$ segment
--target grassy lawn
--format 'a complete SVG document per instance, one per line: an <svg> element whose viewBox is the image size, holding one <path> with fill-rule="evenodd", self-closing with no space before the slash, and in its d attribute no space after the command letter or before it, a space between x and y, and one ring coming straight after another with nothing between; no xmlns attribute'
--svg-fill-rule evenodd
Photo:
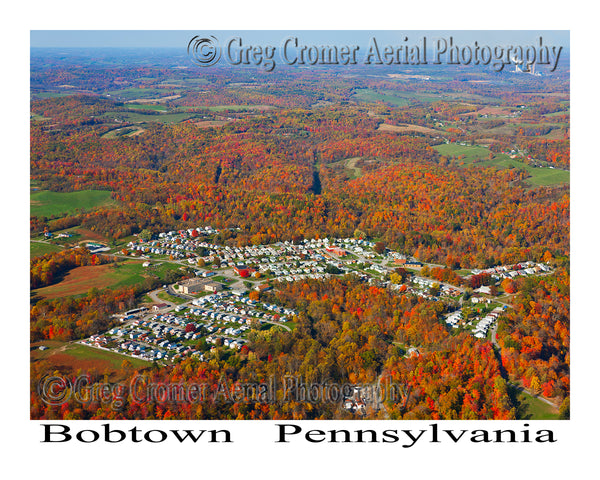
<svg viewBox="0 0 600 480"><path fill-rule="evenodd" d="M160 112L167 112L167 107L163 105L157 104L159 105L153 104L143 104L131 103L126 105L128 109L129 108L137 110L137 109L146 110L150 110Z"/></svg>
<svg viewBox="0 0 600 480"><path fill-rule="evenodd" d="M343 165L343 166L347 173L350 179L354 179L358 178L362 176L362 168L356 166L357 161L358 161L363 157L353 157L351 158L345 159L329 164L329 166L339 165Z"/></svg>
<svg viewBox="0 0 600 480"><path fill-rule="evenodd" d="M236 281L224 276L212 276L214 277L210 277L210 280L221 283L226 284L232 283Z"/></svg>
<svg viewBox="0 0 600 480"><path fill-rule="evenodd" d="M551 117L565 115L570 115L570 108L567 108L566 110L550 113L543 115L545 117Z"/></svg>
<svg viewBox="0 0 600 480"><path fill-rule="evenodd" d="M488 148L476 146L464 146L454 143L436 145L434 148L442 155L450 158L455 157L462 157L459 159L467 163L471 163L476 160L487 160L490 152Z"/></svg>
<svg viewBox="0 0 600 480"><path fill-rule="evenodd" d="M75 93L69 93L49 92L39 92L32 95L36 97L37 98L56 98L68 96L73 95L75 95Z"/></svg>
<svg viewBox="0 0 600 480"><path fill-rule="evenodd" d="M167 292L161 292L157 294L157 297L165 301L179 305L180 304L184 303L188 300L168 294Z"/></svg>
<svg viewBox="0 0 600 480"><path fill-rule="evenodd" d="M523 408L524 416L525 419L540 420L555 420L559 418L557 411L544 402L523 391L519 393L517 398Z"/></svg>
<svg viewBox="0 0 600 480"><path fill-rule="evenodd" d="M462 269L454 271L456 274L462 276L471 275L472 271L471 269Z"/></svg>
<svg viewBox="0 0 600 480"><path fill-rule="evenodd" d="M78 243L85 240L90 240L96 242L100 242L107 243L108 239L97 233L84 228L80 226L78 226L60 230L52 230L53 236L50 241L55 244L64 245ZM45 240L44 235L39 235L32 237L32 240ZM66 233L71 234L71 237L57 237L61 233Z"/></svg>
<svg viewBox="0 0 600 480"><path fill-rule="evenodd" d="M76 343L69 343L47 340L31 344L30 351L30 360L32 364L42 360L46 365L47 372L58 371L64 374L73 373L78 371L87 372L95 372L108 374L110 381L120 381L124 378L121 366L124 360L128 360L135 368L141 369L149 367L151 362L140 359L130 357L115 352L98 349ZM48 347L46 351L41 351L37 348L40 344Z"/></svg>
<svg viewBox="0 0 600 480"><path fill-rule="evenodd" d="M255 104L257 105L227 105L215 106L205 107L212 111L220 112L229 110L233 111L252 110L262 110L274 108L267 105L261 105Z"/></svg>
<svg viewBox="0 0 600 480"><path fill-rule="evenodd" d="M133 358L126 355L119 354L115 352L106 351L79 344L72 344L65 349L65 353L79 359L108 362L115 368L120 368L123 361L128 359L134 367L147 367L150 362L140 359Z"/></svg>
<svg viewBox="0 0 600 480"><path fill-rule="evenodd" d="M570 179L570 172L562 170L542 167L533 167L526 164L515 159L505 158L505 159L486 161L477 165L488 166L493 166L504 169L505 168L516 168L526 170L529 175L527 182L534 186L542 186L555 185L565 183L569 183Z"/></svg>
<svg viewBox="0 0 600 480"><path fill-rule="evenodd" d="M388 103L394 106L404 107L410 104L410 100L401 96L400 97L400 93L390 95L388 94L381 94L369 89L360 89L354 96L354 98L360 101L367 102L381 102Z"/></svg>
<svg viewBox="0 0 600 480"><path fill-rule="evenodd" d="M512 168L523 169L528 173L529 177L526 181L533 186L542 186L562 184L570 182L570 172L556 169L541 167L534 167L526 164L517 159L513 159L503 154L495 155L491 161L489 158L489 151L487 148L478 146L466 146L455 144L443 144L433 147L442 155L448 157L462 157L458 159L468 165L472 164L477 161L477 166L484 167L494 166L501 169Z"/></svg>
<svg viewBox="0 0 600 480"><path fill-rule="evenodd" d="M88 210L100 206L112 205L116 203L111 197L111 191L95 190L84 190L72 192L59 192L43 191L35 192L30 195L30 212L31 216L45 217L58 216L75 213L79 210Z"/></svg>
<svg viewBox="0 0 600 480"><path fill-rule="evenodd" d="M532 178L527 180L532 184L538 186L557 185L555 184L570 183L570 172L557 169L543 168L534 168L532 174Z"/></svg>
<svg viewBox="0 0 600 480"><path fill-rule="evenodd" d="M33 121L43 121L51 119L48 117L44 117L44 116L33 113L30 115L30 119Z"/></svg>
<svg viewBox="0 0 600 480"><path fill-rule="evenodd" d="M116 112L108 112L102 115L109 120L118 119L132 123L145 122L176 123L192 118L195 114L185 113L171 113L159 114L157 115L123 111L118 111Z"/></svg>
<svg viewBox="0 0 600 480"><path fill-rule="evenodd" d="M63 250L60 246L49 244L30 241L30 256L31 258L44 255L48 253L51 253Z"/></svg>
<svg viewBox="0 0 600 480"><path fill-rule="evenodd" d="M181 92L172 90L174 91L169 90L167 95L165 89L153 88L138 88L132 87L123 89L106 92L114 97L118 97L125 100L148 99L156 99L167 96L179 94Z"/></svg>
<svg viewBox="0 0 600 480"><path fill-rule="evenodd" d="M133 135L139 132L144 130L143 128L136 126L130 127L124 127L118 128L111 130L104 134L101 138L111 139L123 137L128 137Z"/></svg>
<svg viewBox="0 0 600 480"><path fill-rule="evenodd" d="M178 271L180 266L169 263L164 263L147 267L142 266L143 262L131 261L126 261L124 262L119 262L117 267L112 269L111 275L114 281L112 287L116 288L118 287L132 285L141 282L147 276L152 275L156 276L162 281L164 281L167 271Z"/></svg>
<svg viewBox="0 0 600 480"><path fill-rule="evenodd" d="M494 97L487 97L475 94L460 94L456 93L444 94L430 94L417 92L413 92L389 90L382 90L379 92L366 88L357 90L353 97L359 101L370 102L382 102L387 103L393 106L403 107L415 102L420 103L427 103L442 100L453 100L472 101L485 102L485 103L499 101Z"/></svg>
<svg viewBox="0 0 600 480"><path fill-rule="evenodd" d="M32 293L45 298L52 298L75 295L86 294L90 288L116 288L138 284L144 281L145 277L155 276L164 282L166 273L171 270L177 271L179 266L166 263L149 267L143 267L141 261L131 261L118 262L116 266L112 264L78 267L69 271L59 283L37 289Z"/></svg>

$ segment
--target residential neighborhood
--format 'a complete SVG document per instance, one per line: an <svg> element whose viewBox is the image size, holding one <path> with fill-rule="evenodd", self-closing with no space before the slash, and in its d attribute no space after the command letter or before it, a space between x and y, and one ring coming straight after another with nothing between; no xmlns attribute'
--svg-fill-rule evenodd
<svg viewBox="0 0 600 480"><path fill-rule="evenodd" d="M224 246L211 241L219 230L206 226L187 230L162 232L147 241L139 238L128 243L125 253L129 256L143 255L145 268L161 262L171 262L194 268L195 276L163 287L154 298L178 299L178 303L161 301L119 314L122 324L101 335L95 335L81 342L88 345L151 361L173 362L184 356L193 355L203 360L220 346L239 350L247 341L248 331L268 323L289 330L297 311L283 306L266 303L251 298L251 292L263 293L283 283L309 279L325 279L333 275L354 274L367 283L375 283L398 293L420 296L435 301L455 302L460 308L445 316L443 320L450 330L465 329L477 338L486 338L506 306L494 299L489 286L480 286L465 300L465 287L440 282L419 274L426 264L386 248L375 250L375 242L354 238L332 239L305 239L298 244L284 242L268 245ZM495 281L522 276L546 274L553 270L547 265L528 261L511 265L500 265L483 270L475 269L465 276L487 274ZM402 283L391 282L391 276L399 267L410 273ZM99 244L95 248L104 253L107 249ZM477 308L478 315L472 314L470 308Z"/></svg>

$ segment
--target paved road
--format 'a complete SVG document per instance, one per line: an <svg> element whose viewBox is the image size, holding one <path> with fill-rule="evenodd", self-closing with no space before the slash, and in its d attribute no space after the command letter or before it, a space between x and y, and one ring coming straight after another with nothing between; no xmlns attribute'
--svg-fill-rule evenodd
<svg viewBox="0 0 600 480"><path fill-rule="evenodd" d="M508 378L504 380L509 384L520 391L524 391L534 397L554 408L557 408L557 406L549 400L544 397L540 395L536 395L522 386L508 380ZM497 331L499 322L495 322L491 332L491 337L492 343L494 347L497 351L500 358L501 358L501 350L496 338ZM497 302L512 309L512 305L507 304L502 302Z"/></svg>
<svg viewBox="0 0 600 480"><path fill-rule="evenodd" d="M167 300L164 300L158 297L158 293L159 293L164 290L160 289L158 289L150 292L149 291L147 295L151 298L153 302L158 303L164 303L168 305L170 307L174 307L176 304Z"/></svg>

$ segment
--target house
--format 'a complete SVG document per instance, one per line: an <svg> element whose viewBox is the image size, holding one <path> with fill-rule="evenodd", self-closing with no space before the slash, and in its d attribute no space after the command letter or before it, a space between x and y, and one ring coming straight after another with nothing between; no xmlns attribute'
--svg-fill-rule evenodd
<svg viewBox="0 0 600 480"><path fill-rule="evenodd" d="M164 303L158 303L160 304L156 304L152 307L154 311L157 311L163 308L164 308L168 307L168 304Z"/></svg>

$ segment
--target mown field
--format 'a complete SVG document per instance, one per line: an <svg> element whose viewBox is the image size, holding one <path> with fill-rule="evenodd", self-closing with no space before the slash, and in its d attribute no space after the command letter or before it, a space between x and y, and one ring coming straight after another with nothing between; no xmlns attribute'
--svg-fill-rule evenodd
<svg viewBox="0 0 600 480"><path fill-rule="evenodd" d="M429 103L442 100L450 100L475 101L484 103L497 102L499 99L495 97L487 97L475 94L460 93L444 94L431 94L416 92L389 90L383 90L379 92L368 88L366 89L358 89L352 97L356 100L366 102L381 102L389 104L393 106L403 107L415 103Z"/></svg>
<svg viewBox="0 0 600 480"><path fill-rule="evenodd" d="M102 136L102 138L111 139L122 137L127 137L134 136L144 131L143 127L135 126L129 126L127 127L123 127L114 129L109 131Z"/></svg>
<svg viewBox="0 0 600 480"><path fill-rule="evenodd" d="M107 92L110 96L125 100L148 99L158 99L162 97L181 94L181 91L169 90L161 88L141 88L131 87L126 89L115 90Z"/></svg>
<svg viewBox="0 0 600 480"><path fill-rule="evenodd" d="M477 160L487 160L489 156L490 152L488 148L477 146L464 146L454 143L450 143L446 144L438 145L434 147L440 154L449 158L461 156L460 160L466 163L471 163Z"/></svg>
<svg viewBox="0 0 600 480"><path fill-rule="evenodd" d="M442 144L434 147L440 154L450 158L455 157L460 157L459 161L464 162L466 166L476 162L477 166L485 167L492 166L503 169L510 168L525 169L530 177L526 181L533 186L546 186L562 184L570 182L570 172L554 168L534 167L526 164L516 159L512 159L508 156L503 154L495 155L493 159L489 159L490 152L487 148L478 146L465 146L454 144Z"/></svg>
<svg viewBox="0 0 600 480"><path fill-rule="evenodd" d="M167 113L149 114L135 112L119 111L112 112L108 112L102 115L108 120L117 119L121 121L134 123L151 122L158 122L167 124L176 123L192 118L195 114L187 113Z"/></svg>
<svg viewBox="0 0 600 480"><path fill-rule="evenodd" d="M168 111L167 107L164 105L158 104L146 104L132 103L127 105L128 108L144 110L149 110L158 112L165 113Z"/></svg>
<svg viewBox="0 0 600 480"><path fill-rule="evenodd" d="M44 255L50 253L56 252L62 250L61 246L46 243L36 242L30 241L30 256L31 258Z"/></svg>
<svg viewBox="0 0 600 480"><path fill-rule="evenodd" d="M176 271L180 268L177 264L165 263L144 268L141 261L128 260L115 264L77 267L69 271L60 282L32 291L33 295L48 299L66 296L86 294L92 288L117 288L142 283L146 277L155 276L162 280L169 271Z"/></svg>
<svg viewBox="0 0 600 480"><path fill-rule="evenodd" d="M520 403L524 414L523 419L542 420L555 420L559 418L557 409L534 397L527 393L522 391L519 394L517 398Z"/></svg>
<svg viewBox="0 0 600 480"><path fill-rule="evenodd" d="M31 216L46 217L54 216L59 217L68 214L72 214L82 210L87 210L101 206L106 206L117 203L111 197L111 191L95 190L86 190L70 192L53 192L45 190L31 193L30 198L30 212Z"/></svg>
<svg viewBox="0 0 600 480"><path fill-rule="evenodd" d="M56 341L46 340L32 344L30 358L32 367L39 362L46 363L48 371L59 371L65 374L76 372L87 373L108 374L110 381L117 381L125 376L121 368L124 361L128 360L134 368L142 368L150 366L150 362L120 354L91 347L76 343L67 343ZM48 346L47 350L42 351L37 348L41 345Z"/></svg>

